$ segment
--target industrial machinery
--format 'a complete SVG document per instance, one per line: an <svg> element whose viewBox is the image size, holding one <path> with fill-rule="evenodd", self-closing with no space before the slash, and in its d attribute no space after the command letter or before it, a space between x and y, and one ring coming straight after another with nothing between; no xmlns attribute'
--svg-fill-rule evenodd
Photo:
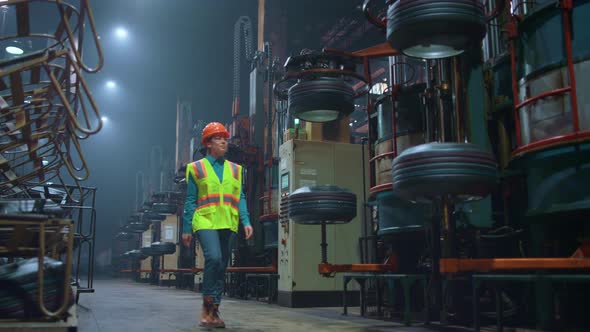
<svg viewBox="0 0 590 332"><path fill-rule="evenodd" d="M334 306L341 302L342 277L326 278L318 273L309 273L316 270L316 264L322 263L321 256L322 230L317 226L299 224L287 218L281 220L279 231L279 286L278 301L279 305L294 307L311 306ZM281 187L280 204L284 206L284 202L288 202L289 195L301 187L324 185L336 185L358 193L363 192L363 174L358 172L362 169L363 155L367 156L362 146L342 143L289 140L280 146L280 181ZM358 235L361 231L361 214L359 213L350 223L338 225L325 225L325 238L327 245L327 256L330 262L336 264L347 264L359 262ZM363 203L359 199L356 203L357 211L363 211Z"/></svg>
<svg viewBox="0 0 590 332"><path fill-rule="evenodd" d="M585 20L590 14L590 0L533 1L389 0L373 15L374 4L363 2L364 15L381 30L383 43L357 51L330 49L315 51L307 49L286 60L281 79L270 43L259 42L258 52L253 52L250 20L242 16L236 23L235 58L230 158L244 165L246 194L256 233L265 235L249 242L242 241L235 252L228 284L229 293L243 295L248 273L278 277L278 304L291 307L337 305L344 298L349 304L357 298L340 294L341 287L353 279L361 285L350 294L359 295L362 314L398 318L401 313L406 324L419 320L443 325L515 327L570 330L588 328L583 311L576 303L589 294L588 214L590 169L590 117L585 102L588 38ZM349 223L329 224L338 218L305 215L304 209L333 208L332 192L315 205L299 197L291 203L288 198L302 188L314 190L323 185L334 185L356 194L356 216ZM250 70L249 112L245 117L240 92L242 34ZM355 126L349 118L362 109L364 123ZM352 129L357 138L362 144L349 144ZM375 313L363 309L377 302Z"/></svg>
<svg viewBox="0 0 590 332"><path fill-rule="evenodd" d="M584 25L588 1L531 2L425 1L398 0L386 3L386 15L379 17L369 12L369 0L363 6L368 19L385 32L388 43L352 53L327 49L320 53L306 52L287 60L285 77L275 85L275 94L286 103L281 118L297 129L292 117L308 122L335 123L351 113L352 100L372 88L371 58L389 57L390 86L379 96L367 95L367 120L369 197L367 203L373 212L360 226L356 236L364 235L363 251L375 265L376 253L368 248L366 237L372 236L396 258L396 275L375 271L371 274L343 275L347 278L390 278L386 290L394 295L393 281L402 278L425 278L424 321L435 320L444 325L472 325L489 324L568 329L586 326L572 300L565 299L555 286L588 281L586 227L588 191L583 181L588 180L588 120L582 96L586 55ZM320 151L320 146L333 143L292 140L281 145L278 178L280 186L279 269L279 304L299 306L298 300L313 291L328 290L331 278L312 281L308 275L301 276L301 259L309 270L311 243L327 244L327 256L330 260L351 247L332 252L331 228L347 230L355 221L346 225L325 225L327 241L320 240L322 232L287 220L288 194L301 187L323 184L340 184L342 176L325 179L316 164L329 163L336 154ZM366 90L346 86L347 79L366 83ZM518 288L521 282L531 282L532 287ZM588 294L587 286L580 286L581 294ZM349 247L357 246L357 241L350 240ZM484 35L482 60L480 46ZM362 65L364 75L356 74ZM413 320L405 315L406 324ZM525 300L533 295L535 302Z"/></svg>
<svg viewBox="0 0 590 332"><path fill-rule="evenodd" d="M473 325L477 331L481 324L496 322L499 329L506 325L569 330L588 326L571 300L563 297L558 289L574 283L581 293L587 294L588 264L585 253L588 191L581 183L588 179L587 118L581 105L585 53L582 21L588 6L587 1L521 2L492 1L476 11L477 2L459 1L441 11L437 17L424 15L428 10L447 3L443 1L430 1L407 16L416 1L396 1L388 4L387 23L368 12L369 20L386 30L389 44L404 54L424 59L426 85L419 94L421 105L412 109L423 112L422 123L403 117L399 93L405 90L407 70L396 63L409 63L401 54L391 58L393 84L387 98L393 100L391 120L379 115L376 123L368 128L377 131L377 150L372 160L371 193L376 201L379 223L378 234L387 242L396 244L395 232L425 231L427 236L426 255L415 256L420 247L408 248L400 252L400 260L430 272L430 314L444 324ZM394 133L390 149L381 149L380 134L387 123L395 131L415 123L423 134L424 146L418 140L405 147L403 135ZM480 66L480 55L473 45L479 45L483 25L487 33L484 43L485 77ZM392 182L387 184L381 160L393 158ZM451 32L453 26L462 26L461 22L472 25L471 29ZM449 18L455 22L446 27L432 28ZM474 204L468 201L489 195L489 199ZM412 266L400 264L401 271L412 271ZM486 87L487 99L482 93L482 81ZM461 7L462 12L446 16ZM495 310L482 308L494 304ZM527 282L531 287L518 287Z"/></svg>
<svg viewBox="0 0 590 332"><path fill-rule="evenodd" d="M76 328L74 304L80 294L93 292L94 241L96 225L96 212L94 208L95 188L83 187L80 183L89 177L90 171L81 147L81 140L87 139L101 130L102 124L101 114L83 75L99 72L103 63L103 56L92 11L87 0L73 2L65 1L3 1L2 6L2 20L0 66L0 156L2 167L0 174L0 250L3 286L10 284L0 296L0 325L3 330L25 329L31 327L48 330L70 330ZM90 67L81 50L97 51L96 66ZM90 43L83 43L87 25L90 30ZM54 294L51 299L46 294Z"/></svg>

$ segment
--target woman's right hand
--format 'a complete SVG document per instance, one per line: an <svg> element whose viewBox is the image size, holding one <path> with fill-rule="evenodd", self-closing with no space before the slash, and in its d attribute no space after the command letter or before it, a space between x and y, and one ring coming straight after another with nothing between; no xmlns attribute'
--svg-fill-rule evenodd
<svg viewBox="0 0 590 332"><path fill-rule="evenodd" d="M192 234L182 234L182 242L184 246L189 247L190 247L192 239Z"/></svg>

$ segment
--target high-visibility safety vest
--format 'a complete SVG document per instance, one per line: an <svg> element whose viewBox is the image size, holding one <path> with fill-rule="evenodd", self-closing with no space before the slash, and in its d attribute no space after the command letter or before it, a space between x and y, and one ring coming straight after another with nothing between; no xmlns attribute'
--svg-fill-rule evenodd
<svg viewBox="0 0 590 332"><path fill-rule="evenodd" d="M197 197L197 206L192 219L192 228L193 232L205 229L229 229L237 233L239 220L239 212L238 208L240 199L242 182L242 166L228 161L224 161L223 182L220 181L211 164L206 158L203 158L187 165L187 182L190 175L195 181L198 190Z"/></svg>

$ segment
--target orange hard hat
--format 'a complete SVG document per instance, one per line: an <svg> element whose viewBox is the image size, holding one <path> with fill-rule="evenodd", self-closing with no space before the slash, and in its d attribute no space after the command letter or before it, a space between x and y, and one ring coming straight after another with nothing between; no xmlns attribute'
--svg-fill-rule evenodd
<svg viewBox="0 0 590 332"><path fill-rule="evenodd" d="M206 144L209 139L214 136L221 136L227 138L229 138L230 134L227 130L224 125L218 122L211 122L205 126L202 132L202 144Z"/></svg>

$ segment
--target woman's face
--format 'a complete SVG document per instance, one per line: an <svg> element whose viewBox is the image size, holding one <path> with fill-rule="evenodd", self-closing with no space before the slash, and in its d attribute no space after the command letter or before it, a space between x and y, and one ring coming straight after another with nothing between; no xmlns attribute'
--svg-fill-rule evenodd
<svg viewBox="0 0 590 332"><path fill-rule="evenodd" d="M227 151L228 145L228 139L222 136L213 136L211 140L208 142L207 146L210 151L210 153L213 157L218 158L224 156Z"/></svg>

